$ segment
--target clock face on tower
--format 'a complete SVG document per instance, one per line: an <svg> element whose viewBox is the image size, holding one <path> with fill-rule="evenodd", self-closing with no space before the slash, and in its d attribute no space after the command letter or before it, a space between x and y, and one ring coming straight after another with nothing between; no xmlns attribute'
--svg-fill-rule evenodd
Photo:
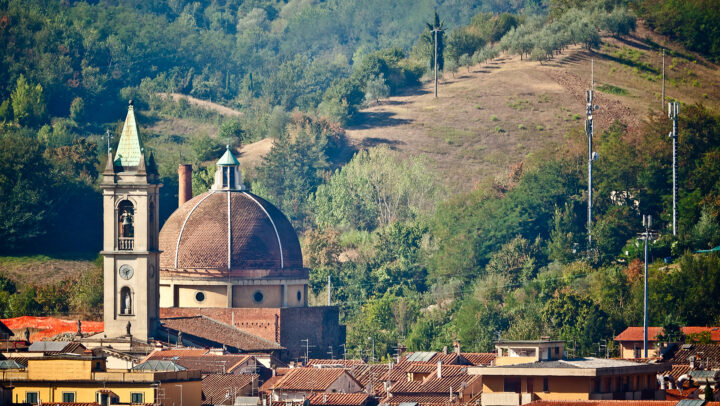
<svg viewBox="0 0 720 406"><path fill-rule="evenodd" d="M125 264L120 267L118 272L120 277L126 280L127 280L131 279L134 273L134 272L133 268L129 265Z"/></svg>

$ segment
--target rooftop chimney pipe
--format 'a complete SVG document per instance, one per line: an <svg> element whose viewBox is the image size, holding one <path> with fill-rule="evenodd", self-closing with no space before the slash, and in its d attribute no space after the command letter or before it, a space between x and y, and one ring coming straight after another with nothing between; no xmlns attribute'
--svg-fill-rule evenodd
<svg viewBox="0 0 720 406"><path fill-rule="evenodd" d="M193 197L192 188L192 165L188 164L180 164L178 167L178 181L179 185L178 198L178 207L182 206L182 205Z"/></svg>

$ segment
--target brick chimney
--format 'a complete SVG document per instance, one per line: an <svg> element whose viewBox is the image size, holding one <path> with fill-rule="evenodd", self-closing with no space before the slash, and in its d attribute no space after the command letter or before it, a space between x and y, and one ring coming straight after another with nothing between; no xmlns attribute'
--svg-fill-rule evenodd
<svg viewBox="0 0 720 406"><path fill-rule="evenodd" d="M192 190L192 165L188 164L180 164L178 167L178 182L179 186L178 197L178 207L182 206L182 205L193 197Z"/></svg>

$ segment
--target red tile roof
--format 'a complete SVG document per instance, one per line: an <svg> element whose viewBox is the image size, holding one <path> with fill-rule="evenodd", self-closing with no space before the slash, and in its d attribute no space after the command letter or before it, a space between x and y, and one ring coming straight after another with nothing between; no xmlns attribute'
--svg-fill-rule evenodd
<svg viewBox="0 0 720 406"><path fill-rule="evenodd" d="M345 360L339 359L309 359L307 365L307 366L322 365L342 365L346 367L357 365L362 365L366 364L364 360L358 359L349 359Z"/></svg>
<svg viewBox="0 0 720 406"><path fill-rule="evenodd" d="M696 392L699 388L684 388L681 395L680 390L676 389L666 389L666 400L671 400L678 401L684 399L697 399L698 397Z"/></svg>
<svg viewBox="0 0 720 406"><path fill-rule="evenodd" d="M615 337L614 340L619 342L626 341L642 341L644 333L643 331L643 327L628 327L628 328ZM686 335L699 333L707 331L711 332L711 339L716 342L720 342L720 327L708 327L689 326L681 328L682 333ZM656 337L663 332L663 327L648 327L648 341L657 341Z"/></svg>
<svg viewBox="0 0 720 406"><path fill-rule="evenodd" d="M645 401L639 400L595 400L591 401L535 401L527 404L531 406L676 406L677 401L653 401L649 400Z"/></svg>
<svg viewBox="0 0 720 406"><path fill-rule="evenodd" d="M380 401L379 405L397 406L403 403L416 403L420 406L445 406L451 404L449 394L433 394L411 395L394 395L391 397L386 397Z"/></svg>
<svg viewBox="0 0 720 406"><path fill-rule="evenodd" d="M320 393L313 395L308 399L311 405L345 406L361 406L367 403L369 399L368 395L364 393L343 394L337 393L329 393L327 394Z"/></svg>
<svg viewBox="0 0 720 406"><path fill-rule="evenodd" d="M167 359L173 357L201 356L208 353L210 351L206 349L182 348L171 349L157 350L153 352L146 357L144 361L152 359Z"/></svg>
<svg viewBox="0 0 720 406"><path fill-rule="evenodd" d="M269 390L292 391L325 391L344 374L348 374L350 379L354 379L351 375L347 373L345 369L335 368L294 368L268 388Z"/></svg>
<svg viewBox="0 0 720 406"><path fill-rule="evenodd" d="M672 365L672 370L671 368L670 374L676 381L681 376L688 373L691 370L689 365Z"/></svg>
<svg viewBox="0 0 720 406"><path fill-rule="evenodd" d="M204 316L193 316L189 317L185 317L165 318L161 319L162 328L173 330L178 332L182 332L185 337L191 340L194 337L223 345L229 346L245 352L250 351L269 351L282 349L283 347L276 343L248 333L235 327Z"/></svg>
<svg viewBox="0 0 720 406"><path fill-rule="evenodd" d="M272 388L282 377L283 376L273 376L269 378L261 385L260 389L260 392L267 392L265 393L271 392Z"/></svg>
<svg viewBox="0 0 720 406"><path fill-rule="evenodd" d="M237 393L239 397L251 392L251 388L246 388L253 384L253 382L257 383L258 375L242 374L237 375L231 374L210 374L202 379L202 404L214 405L233 404L233 394Z"/></svg>
<svg viewBox="0 0 720 406"><path fill-rule="evenodd" d="M471 362L474 366L486 365L490 365L494 361L497 356L497 353L461 353L461 356Z"/></svg>
<svg viewBox="0 0 720 406"><path fill-rule="evenodd" d="M99 404L95 402L84 402L86 403L80 402L57 402L53 403L49 402L45 402L41 403L44 405L57 406L99 406Z"/></svg>
<svg viewBox="0 0 720 406"><path fill-rule="evenodd" d="M712 344L687 344L680 347L669 361L673 365L690 365L690 357L695 357L695 364L696 368L701 367L707 369L716 369L720 368L720 345Z"/></svg>
<svg viewBox="0 0 720 406"><path fill-rule="evenodd" d="M180 350L158 351L152 353L144 360L173 360L178 364L188 369L199 370L205 374L233 373L246 362L252 358L250 355L240 354L216 354L210 353L206 350L199 350L191 349L189 350Z"/></svg>

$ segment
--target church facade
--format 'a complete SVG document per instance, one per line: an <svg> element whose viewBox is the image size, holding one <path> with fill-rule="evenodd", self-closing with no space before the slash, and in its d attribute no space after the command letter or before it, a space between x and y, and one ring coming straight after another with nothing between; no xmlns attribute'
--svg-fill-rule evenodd
<svg viewBox="0 0 720 406"><path fill-rule="evenodd" d="M338 351L345 342L345 327L339 324L339 312L336 306L308 307L308 269L303 267L303 259L297 234L286 216L271 203L247 191L243 184L239 164L229 147L218 161L214 182L209 191L193 197L191 187L191 166L179 165L179 206L160 229L158 220L159 184L154 161L146 158L139 135L132 105L130 105L116 153L108 163L103 175L104 234L103 245L105 287L104 298L105 336L110 337L132 337L143 340L182 341L181 337L171 337L163 325L163 319L200 316L207 317L285 347L280 356L288 360L303 358L310 347L310 356L325 357L330 346Z"/></svg>

